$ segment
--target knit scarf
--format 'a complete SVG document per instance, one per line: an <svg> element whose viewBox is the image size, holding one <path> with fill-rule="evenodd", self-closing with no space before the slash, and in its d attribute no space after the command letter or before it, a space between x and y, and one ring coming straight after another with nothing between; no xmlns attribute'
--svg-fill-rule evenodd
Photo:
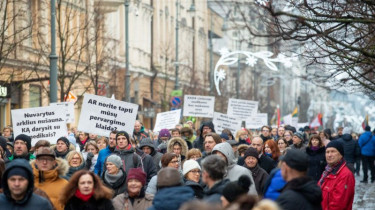
<svg viewBox="0 0 375 210"><path fill-rule="evenodd" d="M346 163L343 157L340 161L335 164L336 165L331 166L327 164L326 168L325 166L325 171L323 171L321 179L319 180L319 184L321 187L325 179L328 175L334 171L337 171L342 165Z"/></svg>
<svg viewBox="0 0 375 210"><path fill-rule="evenodd" d="M309 148L313 151L315 151L319 150L320 147L318 146L312 146Z"/></svg>
<svg viewBox="0 0 375 210"><path fill-rule="evenodd" d="M104 177L106 181L110 184L113 184L117 182L123 175L123 174L122 170L119 170L117 174L109 174L108 171L105 171L105 173Z"/></svg>
<svg viewBox="0 0 375 210"><path fill-rule="evenodd" d="M75 193L75 196L80 199L86 202L93 196L94 192L93 190L90 194L85 195L81 193L79 189L77 189Z"/></svg>

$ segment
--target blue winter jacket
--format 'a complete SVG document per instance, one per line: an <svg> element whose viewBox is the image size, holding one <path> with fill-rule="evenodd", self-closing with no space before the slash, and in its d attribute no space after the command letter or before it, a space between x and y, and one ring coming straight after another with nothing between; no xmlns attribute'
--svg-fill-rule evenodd
<svg viewBox="0 0 375 210"><path fill-rule="evenodd" d="M279 196L281 192L281 191L286 184L285 180L282 178L281 171L279 168L275 168L275 169L271 171L270 175L266 183L264 190L264 198L267 198L275 201Z"/></svg>
<svg viewBox="0 0 375 210"><path fill-rule="evenodd" d="M105 160L108 156L112 154L112 152L109 148L109 146L107 146L107 147L99 151L99 153L95 167L94 172L96 174L100 176L102 175L100 174L104 171L103 169Z"/></svg>
<svg viewBox="0 0 375 210"><path fill-rule="evenodd" d="M161 189L157 192L152 203L153 205L148 209L151 210L174 210L179 209L182 204L186 202L195 198L194 193L194 192L191 187L185 186L178 186L176 187L169 187Z"/></svg>
<svg viewBox="0 0 375 210"><path fill-rule="evenodd" d="M358 143L361 149L361 154L367 156L375 156L375 136L373 136L371 135L373 134L369 131L365 131L360 137L358 141ZM371 136L371 140L369 140L370 137ZM367 143L366 143L368 140L370 141Z"/></svg>

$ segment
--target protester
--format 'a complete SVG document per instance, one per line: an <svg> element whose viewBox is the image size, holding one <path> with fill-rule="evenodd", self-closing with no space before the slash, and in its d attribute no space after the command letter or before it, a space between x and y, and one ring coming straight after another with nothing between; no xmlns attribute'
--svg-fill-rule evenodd
<svg viewBox="0 0 375 210"><path fill-rule="evenodd" d="M52 146L52 149L54 149L56 156L57 157L64 159L65 159L66 155L71 151L75 150L74 146L70 144L69 140L65 137L60 137L57 141L55 146ZM36 150L38 149L37 147Z"/></svg>
<svg viewBox="0 0 375 210"><path fill-rule="evenodd" d="M155 145L158 151L159 152L163 154L167 152L167 142L171 137L171 135L168 129L161 129L159 133L158 139L155 143Z"/></svg>
<svg viewBox="0 0 375 210"><path fill-rule="evenodd" d="M190 149L187 153L187 158L186 158L187 160L194 159L192 160L197 160L202 157L202 154L200 150L196 148L194 148Z"/></svg>
<svg viewBox="0 0 375 210"><path fill-rule="evenodd" d="M28 160L32 160L36 158L35 157L32 153L29 153L29 152L31 148L31 138L28 136L24 134L21 134L17 136L14 141L14 148L13 155L8 158L10 162L11 161L14 159L21 158Z"/></svg>
<svg viewBox="0 0 375 210"><path fill-rule="evenodd" d="M353 140L352 135L347 130L349 129L344 128L344 130L343 134L341 138L337 139L337 141L341 142L344 148L344 158L346 162L346 166L353 172L353 175L355 172L355 168L354 164L355 164L357 158L359 158L360 154L360 148L357 142L358 141Z"/></svg>
<svg viewBox="0 0 375 210"><path fill-rule="evenodd" d="M293 144L293 140L292 138L294 133L290 130L285 130L284 134L284 138L288 144L288 146L292 145Z"/></svg>
<svg viewBox="0 0 375 210"><path fill-rule="evenodd" d="M304 138L305 140L304 134L300 132L296 132L293 136L292 141L293 139L293 144L288 148L293 149L298 149L304 151L306 150L306 145L304 143Z"/></svg>
<svg viewBox="0 0 375 210"><path fill-rule="evenodd" d="M279 126L281 127L278 127L277 131L277 135L275 140L277 140L284 137L285 132L285 128L283 126Z"/></svg>
<svg viewBox="0 0 375 210"><path fill-rule="evenodd" d="M190 200L194 199L194 191L190 187L186 186L182 186L183 184L180 174L177 169L168 167L162 169L158 172L158 176L157 185L158 191L155 196L152 205L148 210L173 210L178 209L184 203Z"/></svg>
<svg viewBox="0 0 375 210"><path fill-rule="evenodd" d="M181 133L179 128L176 127L176 128L171 129L170 133L171 131L171 137L173 138L177 137L181 137ZM182 124L181 127L182 129Z"/></svg>
<svg viewBox="0 0 375 210"><path fill-rule="evenodd" d="M84 151L82 151L82 155L86 163L86 168L91 171L94 171L95 166L97 162L99 150L99 148L96 143L95 141L90 141L86 143L84 147Z"/></svg>
<svg viewBox="0 0 375 210"><path fill-rule="evenodd" d="M281 173L281 169L279 168L275 168L270 172L268 180L267 180L263 189L264 198L266 199L270 199L275 201L280 195L281 190L283 189L286 184L286 182L282 176ZM280 161L279 164L280 166Z"/></svg>
<svg viewBox="0 0 375 210"><path fill-rule="evenodd" d="M280 195L276 201L282 209L321 209L322 193L320 189L316 184L316 181L312 180L311 178L306 176L306 172L308 168L308 159L307 155L304 151L298 150L291 150L286 153L281 160L281 172L282 176L287 182L285 186L282 190Z"/></svg>
<svg viewBox="0 0 375 210"><path fill-rule="evenodd" d="M249 145L251 143L247 142L248 136L247 131L245 130L241 130L243 129L239 130L236 133L236 137L235 139L240 145L243 144Z"/></svg>
<svg viewBox="0 0 375 210"><path fill-rule="evenodd" d="M52 210L53 208L50 202L46 199L38 195L33 193L34 187L34 179L31 166L25 159L16 159L9 164L4 172L3 176L1 179L1 184L3 192L0 196L0 207L3 209L14 209L33 210L42 208L48 210Z"/></svg>
<svg viewBox="0 0 375 210"><path fill-rule="evenodd" d="M13 131L12 127L8 126L7 126L3 128L2 136L10 142L13 142L14 141L13 136Z"/></svg>
<svg viewBox="0 0 375 210"><path fill-rule="evenodd" d="M94 173L87 170L81 170L74 174L67 185L63 190L61 194L61 203L65 206L65 210L89 209L92 210L114 210L112 203L110 199L112 199L112 194L111 190L103 185L98 176L97 177Z"/></svg>
<svg viewBox="0 0 375 210"><path fill-rule="evenodd" d="M326 165L325 152L325 147L319 135L312 135L310 138L308 145L306 148L306 154L308 155L309 161L309 166L307 171L307 175L313 179L313 180L318 181L320 178L324 170Z"/></svg>
<svg viewBox="0 0 375 210"><path fill-rule="evenodd" d="M113 154L107 157L105 165L106 165L106 169L103 174L102 180L105 185L110 188L114 191L114 197L126 191L126 182L125 184L126 179L126 174L122 167L122 162L120 157L116 155Z"/></svg>
<svg viewBox="0 0 375 210"><path fill-rule="evenodd" d="M177 171L180 167L178 157L176 154L172 153L167 153L162 156L161 161L162 168L164 168L168 167L175 168ZM153 176L148 184L146 191L146 193L153 194L155 195L157 191L157 183L158 175L154 175L156 176Z"/></svg>
<svg viewBox="0 0 375 210"><path fill-rule="evenodd" d="M68 170L68 164L66 160L60 158L56 158L54 151L50 148L41 148L37 151L36 160L31 161L31 165L33 169L33 173L35 182L35 186L42 190L48 195L52 202L54 207L58 210L64 209L64 204L59 201L60 195L63 189L69 182L61 177L65 176Z"/></svg>
<svg viewBox="0 0 375 210"><path fill-rule="evenodd" d="M89 134L84 132L79 132L79 135L76 141L76 144L80 147L80 151L82 151L84 148L84 146L89 139Z"/></svg>
<svg viewBox="0 0 375 210"><path fill-rule="evenodd" d="M168 141L167 148L167 152L170 153L175 153L178 157L179 162L180 162L179 164L182 168L183 163L185 160L187 154L188 148L187 144L186 143L182 138L178 137L174 137Z"/></svg>
<svg viewBox="0 0 375 210"><path fill-rule="evenodd" d="M123 193L118 195L112 200L114 208L117 210L130 209L128 210L137 209L146 209L152 206L152 202L154 197L152 194L146 194L144 189L146 182L146 175L141 168L133 168L130 169L126 179L126 191Z"/></svg>
<svg viewBox="0 0 375 210"><path fill-rule="evenodd" d="M106 148L107 147L109 143L107 138L103 136L104 137L99 138L96 143L97 143L97 145L99 149L99 151Z"/></svg>
<svg viewBox="0 0 375 210"><path fill-rule="evenodd" d="M206 188L204 190L204 201L212 203L221 203L221 196L223 192L224 187L230 182L229 179L224 179L224 177L227 171L227 165L225 161L223 159L216 155L210 155L202 161L202 181L206 184Z"/></svg>
<svg viewBox="0 0 375 210"><path fill-rule="evenodd" d="M202 122L202 123L199 130L200 130L199 136L196 139L193 143L193 147L201 150L201 152L205 151L205 147L204 143L206 134L211 133L215 133L214 125L213 125L212 121L207 121L209 122Z"/></svg>
<svg viewBox="0 0 375 210"><path fill-rule="evenodd" d="M285 154L285 151L288 147L289 146L287 140L284 138L286 137L282 138L281 138L277 140L277 145L282 156L283 155ZM288 135L290 134L285 134Z"/></svg>
<svg viewBox="0 0 375 210"><path fill-rule="evenodd" d="M319 134L320 137L325 146L328 146L326 145L330 142L328 134L322 131L320 131Z"/></svg>
<svg viewBox="0 0 375 210"><path fill-rule="evenodd" d="M109 136L109 140L108 145L105 149L99 151L98 157L96 162L94 171L97 175L101 176L101 175L104 170L104 164L105 160L108 156L114 152L116 145L116 137L117 131L111 131Z"/></svg>
<svg viewBox="0 0 375 210"><path fill-rule="evenodd" d="M264 187L269 175L268 174L265 170L258 165L259 156L258 153L255 148L249 147L245 152L244 157L245 163L243 166L250 170L252 174L254 181L253 185L254 183L257 192L259 196L262 196Z"/></svg>
<svg viewBox="0 0 375 210"><path fill-rule="evenodd" d="M14 154L14 147L13 142L7 142L6 144L6 148L7 148L10 154L6 156L8 157L8 158Z"/></svg>
<svg viewBox="0 0 375 210"><path fill-rule="evenodd" d="M222 132L223 133L227 134L230 141L231 140L235 140L235 139L232 133L229 129L223 129Z"/></svg>
<svg viewBox="0 0 375 210"><path fill-rule="evenodd" d="M138 120L136 120L134 125L133 138L136 142L136 143L140 143L141 142L143 138L145 138L149 137L148 133L144 131L146 130L145 129L142 123ZM131 138L127 138L128 140Z"/></svg>
<svg viewBox="0 0 375 210"><path fill-rule="evenodd" d="M277 164L279 160L279 156L280 158L281 154L278 147L277 143L273 140L268 140L264 143L263 150L263 154L267 155L268 156L273 159L274 163L274 165L278 165Z"/></svg>
<svg viewBox="0 0 375 210"><path fill-rule="evenodd" d="M355 186L355 182L354 175L346 165L346 161L344 159L344 149L342 143L338 141L334 140L329 143L326 148L326 157L327 165L318 183L322 191L322 195L323 199L321 203L324 210L339 209L341 210L352 209L353 199L354 201Z"/></svg>
<svg viewBox="0 0 375 210"><path fill-rule="evenodd" d="M183 173L185 185L190 187L194 190L194 194L196 198L201 199L203 198L203 188L200 184L201 172L201 168L198 163L197 161L191 159L184 162L183 169Z"/></svg>
<svg viewBox="0 0 375 210"><path fill-rule="evenodd" d="M158 171L153 159L153 157L146 153L142 150L139 148L135 146L135 143L133 139L131 139L132 145L135 150L135 154L136 154L140 157L141 161L142 168L145 173L146 173L147 177L146 181L146 185L148 184L152 177L156 175ZM145 138L141 141L144 141L149 137Z"/></svg>
<svg viewBox="0 0 375 210"><path fill-rule="evenodd" d="M267 173L270 173L272 169L276 167L275 163L272 158L271 158L267 156L263 153L263 140L258 136L257 136L253 138L252 143L250 146L256 149L259 155L259 161L258 163L260 167L264 169ZM237 163L240 165L243 165L244 163L244 159L240 157Z"/></svg>
<svg viewBox="0 0 375 210"><path fill-rule="evenodd" d="M217 144L221 143L221 139L219 135L215 133L211 132L209 133L207 133L204 137L204 152L202 154L202 158L197 162L200 162L206 157L210 155L211 155L213 149Z"/></svg>
<svg viewBox="0 0 375 210"><path fill-rule="evenodd" d="M374 164L375 156L375 136L372 135L370 126L366 126L365 128L365 132L360 136L358 142L359 146L361 149L362 164L363 172L363 178L362 183L367 183L368 181L368 169L370 169L371 177L371 182L375 182L375 168Z"/></svg>
<svg viewBox="0 0 375 210"><path fill-rule="evenodd" d="M261 133L260 137L263 141L264 142L267 140L272 138L271 135L271 128L265 125L266 126L262 126L261 129Z"/></svg>
<svg viewBox="0 0 375 210"><path fill-rule="evenodd" d="M74 173L80 170L85 169L86 169L84 159L80 152L74 151L72 151L67 154L66 159L69 165L69 167L68 171L64 177L67 180L69 180Z"/></svg>
<svg viewBox="0 0 375 210"><path fill-rule="evenodd" d="M234 155L233 151L231 147L228 143L224 142L226 143L221 143L216 145L213 150L213 154L216 154L220 156L226 161L227 165L227 172L224 178L228 178L231 181L235 181L239 179L239 177L243 175L248 176L251 181L251 183L254 183L254 181L251 172L244 167L236 164L236 162L234 162ZM250 190L248 194L257 195L257 192L254 184L250 186Z"/></svg>
<svg viewBox="0 0 375 210"><path fill-rule="evenodd" d="M238 157L244 157L245 150L246 151L249 147L249 145L241 144L243 145L240 145L237 147Z"/></svg>
<svg viewBox="0 0 375 210"><path fill-rule="evenodd" d="M1 149L0 155L1 157L0 158L7 162L10 160L7 158L11 156L11 154L7 148L7 143L5 138L1 136L0 137L0 151Z"/></svg>
<svg viewBox="0 0 375 210"><path fill-rule="evenodd" d="M151 156L154 164L156 167L157 171L159 171L161 167L160 164L160 160L163 154L162 154L155 149L155 145L154 144L150 138L144 138L140 144L139 149L140 149L145 153Z"/></svg>
<svg viewBox="0 0 375 210"><path fill-rule="evenodd" d="M249 177L248 177L244 175L240 176L238 180L229 183L224 187L221 198L220 198L222 203L222 207L226 208L227 207L232 203L237 200L240 196L245 195L246 195L249 190L250 185L252 185L251 181L250 181Z"/></svg>
<svg viewBox="0 0 375 210"><path fill-rule="evenodd" d="M135 168L142 167L142 165L141 158L136 154L134 149L130 143L130 139L128 133L125 131L119 131L116 135L116 140L117 146L114 151L114 154L118 155L121 159L123 163L123 169L124 169L127 174L130 168Z"/></svg>
<svg viewBox="0 0 375 210"><path fill-rule="evenodd" d="M193 129L189 127L184 125L184 126L181 130L181 132L182 138L191 143L191 147L194 141L195 141L196 137L194 134Z"/></svg>

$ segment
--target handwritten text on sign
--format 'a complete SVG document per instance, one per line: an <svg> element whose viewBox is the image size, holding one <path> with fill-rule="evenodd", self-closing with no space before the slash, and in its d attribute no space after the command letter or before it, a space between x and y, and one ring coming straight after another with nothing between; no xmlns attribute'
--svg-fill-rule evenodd
<svg viewBox="0 0 375 210"><path fill-rule="evenodd" d="M245 120L246 126L246 128L255 129L261 128L262 126L267 125L268 125L268 114L266 113L258 113L250 117Z"/></svg>
<svg viewBox="0 0 375 210"><path fill-rule="evenodd" d="M90 94L85 94L84 97L81 113L79 121L78 130L103 136L109 136L110 131L117 130L124 130L130 134L134 133L133 132L134 126L138 109L138 105L121 101L116 100L105 97L98 96Z"/></svg>
<svg viewBox="0 0 375 210"><path fill-rule="evenodd" d="M166 128L167 129L173 129L179 122L181 114L181 109L179 109L177 110L159 113L157 114L156 119L154 130L154 132L158 132L162 129Z"/></svg>
<svg viewBox="0 0 375 210"><path fill-rule="evenodd" d="M207 96L185 95L184 99L184 103L183 116L203 117L212 118L213 116L214 109L215 97L209 96L208 96Z"/></svg>
<svg viewBox="0 0 375 210"><path fill-rule="evenodd" d="M236 134L237 131L241 129L241 120L235 117L229 116L228 115L216 112L214 112L214 114L213 123L215 127L215 131L220 134L224 129L228 129L234 134Z"/></svg>
<svg viewBox="0 0 375 210"><path fill-rule="evenodd" d="M230 100L229 98L228 106L227 115L232 116L238 117L240 119L245 120L249 117L256 114L258 109L258 103L257 101L243 100L239 99L235 99L231 98Z"/></svg>
<svg viewBox="0 0 375 210"><path fill-rule="evenodd" d="M57 106L43 107L11 110L14 133L15 137L20 134L26 134L32 138L32 145L35 145L36 142L42 139L50 141L51 144L55 144L57 139L62 136L67 136L67 131L66 122L65 120L66 116L65 109L64 110Z"/></svg>

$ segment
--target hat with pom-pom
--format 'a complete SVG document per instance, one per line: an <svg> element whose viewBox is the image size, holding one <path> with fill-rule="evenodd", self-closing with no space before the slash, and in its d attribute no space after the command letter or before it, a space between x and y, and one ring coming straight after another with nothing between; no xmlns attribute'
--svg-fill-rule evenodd
<svg viewBox="0 0 375 210"><path fill-rule="evenodd" d="M234 201L242 195L247 194L252 183L249 177L245 175L241 175L238 180L233 182L228 183L228 184L224 187L222 195L226 198L229 203L230 201L230 203Z"/></svg>

